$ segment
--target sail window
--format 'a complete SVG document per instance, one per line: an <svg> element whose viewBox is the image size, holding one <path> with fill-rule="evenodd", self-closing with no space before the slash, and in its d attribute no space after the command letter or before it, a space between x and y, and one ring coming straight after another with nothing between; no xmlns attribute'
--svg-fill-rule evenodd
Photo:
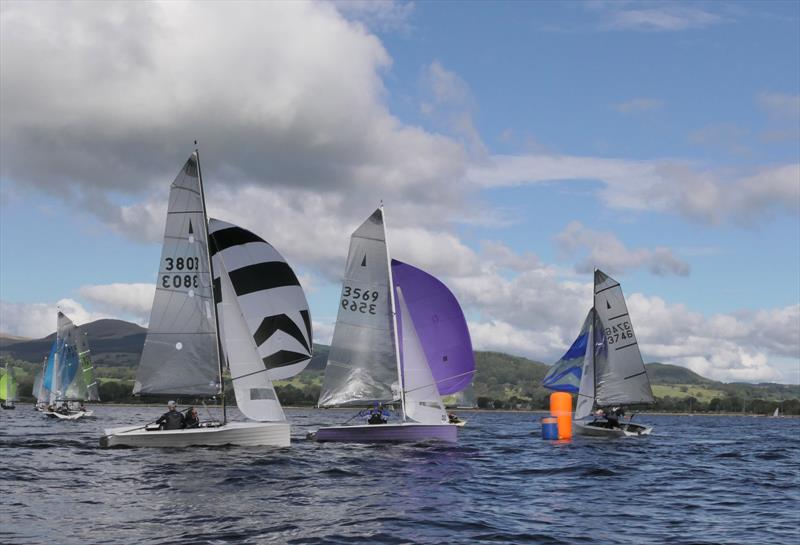
<svg viewBox="0 0 800 545"><path fill-rule="evenodd" d="M276 400L276 396L274 390L267 388L250 388L250 400Z"/></svg>

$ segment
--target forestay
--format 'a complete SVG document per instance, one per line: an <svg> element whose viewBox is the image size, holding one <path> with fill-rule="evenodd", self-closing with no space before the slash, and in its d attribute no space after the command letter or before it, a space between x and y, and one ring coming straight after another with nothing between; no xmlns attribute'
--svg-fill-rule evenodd
<svg viewBox="0 0 800 545"><path fill-rule="evenodd" d="M308 304L302 288L294 272L278 251L265 241L253 233L235 225L211 218L209 222L209 239L212 262L215 273L214 283L217 302L220 296L220 275L216 272L223 268L227 271L236 297L236 302L258 353L260 365L267 370L271 381L288 378L300 372L307 366L312 354L312 330ZM228 325L222 320L221 329L225 329Z"/></svg>
<svg viewBox="0 0 800 545"><path fill-rule="evenodd" d="M220 369L216 328L213 308L212 285L208 256L206 216L197 155L195 151L189 159L171 185L164 238L155 296L150 316L148 333L145 342L134 387L133 394L213 395L220 392Z"/></svg>
<svg viewBox="0 0 800 545"><path fill-rule="evenodd" d="M329 406L376 401L391 401L399 398L399 388L397 364L394 341L393 321L389 289L389 265L382 209L378 209L355 231L351 237L338 313L319 401L319 406Z"/></svg>
<svg viewBox="0 0 800 545"><path fill-rule="evenodd" d="M615 405L644 404L654 403L653 395L621 288L618 282L606 275L601 270L595 270L594 306L598 322L605 339L606 353L601 357L596 357L595 366L595 394L597 406L602 407Z"/></svg>
<svg viewBox="0 0 800 545"><path fill-rule="evenodd" d="M475 372L475 362L469 333L463 312L454 295L440 280L422 270L402 262L392 259L392 276L397 291L401 290L409 312L402 317L411 316L417 334L438 389L439 395L449 395L461 391L470 386Z"/></svg>
<svg viewBox="0 0 800 545"><path fill-rule="evenodd" d="M403 383L405 398L405 411L408 418L421 423L430 424L440 424L448 421L437 386L415 326L415 321L409 311L402 288L398 287L396 291L399 310L397 320L403 378Z"/></svg>

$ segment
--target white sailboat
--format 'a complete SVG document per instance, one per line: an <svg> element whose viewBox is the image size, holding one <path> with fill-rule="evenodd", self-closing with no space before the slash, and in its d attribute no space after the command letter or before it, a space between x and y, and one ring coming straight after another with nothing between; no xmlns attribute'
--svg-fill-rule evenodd
<svg viewBox="0 0 800 545"><path fill-rule="evenodd" d="M780 411L779 407L776 407L774 411L772 416L776 418L780 417Z"/></svg>
<svg viewBox="0 0 800 545"><path fill-rule="evenodd" d="M352 235L343 285L342 296L319 400L319 407L348 406L400 402L399 421L391 422L381 419L371 424L324 427L310 433L309 438L319 441L360 442L421 441L434 440L456 443L458 426L450 424L440 396L460 391L470 384L475 368L470 339L462 311L451 292L433 276L402 262L390 260L382 206L374 212Z"/></svg>
<svg viewBox="0 0 800 545"><path fill-rule="evenodd" d="M172 184L157 286L146 339L137 374L134 394L196 399L223 395L222 421L203 422L197 428L162 430L151 424L105 430L101 446L180 447L196 445L290 446L290 429L271 381L291 377L304 369L311 357L312 347L311 321L305 296L295 274L280 254L269 244L254 234L235 225L207 218L198 153L194 152ZM225 361L230 371L237 408L249 421L228 422L223 392L223 374Z"/></svg>
<svg viewBox="0 0 800 545"><path fill-rule="evenodd" d="M634 332L620 284L598 269L594 272L594 303L588 314L578 337L567 352L550 370L542 382L545 387L553 390L577 393L577 404L574 416L573 429L576 434L600 436L637 436L650 434L653 427L634 423L629 420L620 420L616 424L617 417L614 413L626 406L652 404L655 400ZM602 418L597 412L604 414Z"/></svg>
<svg viewBox="0 0 800 545"><path fill-rule="evenodd" d="M67 317L63 312L59 311L57 315L57 327L56 336L49 355L45 361L41 378L35 388L37 399L37 406L42 406L42 412L52 418L63 420L75 420L93 416L94 412L84 406L85 401L100 401L98 385L95 377L86 334Z"/></svg>

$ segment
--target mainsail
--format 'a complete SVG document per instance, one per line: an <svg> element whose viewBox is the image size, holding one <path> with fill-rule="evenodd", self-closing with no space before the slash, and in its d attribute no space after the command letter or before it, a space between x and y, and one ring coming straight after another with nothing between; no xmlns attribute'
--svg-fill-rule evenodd
<svg viewBox="0 0 800 545"><path fill-rule="evenodd" d="M422 270L402 262L392 259L392 274L397 293L401 288L408 312L403 314L403 318L410 316L434 378L440 395L449 395L463 390L470 386L475 372L475 362L469 333L464 315L454 295L440 280Z"/></svg>
<svg viewBox="0 0 800 545"><path fill-rule="evenodd" d="M597 406L602 407L615 405L646 404L654 403L654 399L647 374L620 285L601 271L596 269L594 281L594 307L597 317L598 325L602 330L607 348L603 357L597 357L595 363L595 394Z"/></svg>
<svg viewBox="0 0 800 545"><path fill-rule="evenodd" d="M209 223L209 238L214 272L214 292L219 312L224 351L230 370L238 407L248 418L261 421L285 421L285 416L276 396L272 380L291 377L303 370L310 360L312 352L311 322L306 298L295 274L283 258L272 246L256 235L233 224L211 219Z"/></svg>
<svg viewBox="0 0 800 545"><path fill-rule="evenodd" d="M287 262L275 248L253 233L235 225L211 218L209 222L210 252L215 273L214 284L217 303L221 295L219 270L223 268L227 271L236 297L236 302L257 349L260 361L272 380L280 380L296 375L306 367L312 355L312 330L308 304L297 277ZM226 321L222 320L221 329L227 327Z"/></svg>
<svg viewBox="0 0 800 545"><path fill-rule="evenodd" d="M319 406L329 406L377 401L391 401L399 398L400 394L389 281L390 274L382 209L378 209L352 234L338 313L319 401Z"/></svg>
<svg viewBox="0 0 800 545"><path fill-rule="evenodd" d="M400 354L403 373L403 383L405 402L404 406L406 415L410 418L421 423L434 424L446 423L448 419L434 378L415 326L415 321L410 313L404 297L402 288L398 287L396 291L398 304L398 336L401 349Z"/></svg>
<svg viewBox="0 0 800 545"><path fill-rule="evenodd" d="M74 401L99 400L97 392L97 385L93 379L93 374L85 372L86 357L82 362L81 353L88 357L88 346L83 332L63 313L58 311L56 338L47 359L38 389L33 390L38 400L53 403L57 401ZM88 364L91 370L91 363L89 359Z"/></svg>
<svg viewBox="0 0 800 545"><path fill-rule="evenodd" d="M91 357L86 333L81 331L80 328L76 328L78 333L75 337L75 344L80 365L81 371L81 380L85 387L85 400L90 401L99 401L99 385L94 374L94 366Z"/></svg>
<svg viewBox="0 0 800 545"><path fill-rule="evenodd" d="M221 392L220 364L216 329L208 248L206 215L197 152L190 157L171 185L164 238L155 296L150 316L149 326L133 390L133 394L213 395Z"/></svg>

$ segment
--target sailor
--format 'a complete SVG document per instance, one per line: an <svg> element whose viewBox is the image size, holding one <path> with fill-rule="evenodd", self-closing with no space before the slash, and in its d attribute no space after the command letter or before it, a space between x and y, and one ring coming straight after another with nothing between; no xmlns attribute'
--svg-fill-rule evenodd
<svg viewBox="0 0 800 545"><path fill-rule="evenodd" d="M368 424L386 424L387 422L386 418L384 418L383 414L382 405L376 404L375 408L370 411L370 416L368 420Z"/></svg>
<svg viewBox="0 0 800 545"><path fill-rule="evenodd" d="M612 429L615 428L620 428L619 419L624 413L623 409L616 407L614 407L609 411L604 410L603 413L604 418L608 421L608 427Z"/></svg>
<svg viewBox="0 0 800 545"><path fill-rule="evenodd" d="M194 406L190 408L184 418L184 428L195 428L199 427L199 418L198 413Z"/></svg>
<svg viewBox="0 0 800 545"><path fill-rule="evenodd" d="M183 414L177 411L176 402L171 399L168 403L168 411L161 416L156 422L156 424L160 425L160 429L165 430L173 430L182 429L184 426L184 418Z"/></svg>

